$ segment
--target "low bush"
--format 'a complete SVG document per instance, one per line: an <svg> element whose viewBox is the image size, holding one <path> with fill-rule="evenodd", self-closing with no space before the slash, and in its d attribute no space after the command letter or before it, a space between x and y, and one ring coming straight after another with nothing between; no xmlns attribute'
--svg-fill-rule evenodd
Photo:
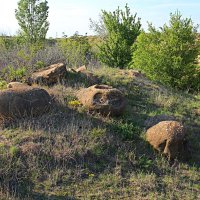
<svg viewBox="0 0 200 200"><path fill-rule="evenodd" d="M64 56L56 44L51 45L47 43L37 43L33 44L21 43L20 44L17 42L15 37L7 39L3 38L3 43L1 40L0 42L0 80L3 80L8 82L13 80L18 81L20 81L24 76L28 76L34 71L42 68L49 65L59 62L65 62ZM8 40L8 42L4 41Z"/></svg>
<svg viewBox="0 0 200 200"><path fill-rule="evenodd" d="M68 66L73 67L89 64L88 63L91 57L91 47L89 44L87 36L79 36L77 32L75 35L69 38L63 38L58 41L58 45L60 48L66 60Z"/></svg>
<svg viewBox="0 0 200 200"><path fill-rule="evenodd" d="M1 72L2 79L8 81L6 82L13 81L19 81L25 76L26 72L26 68L24 67L22 67L15 69L14 68L12 65L8 65L10 66L7 66L4 68L3 69Z"/></svg>

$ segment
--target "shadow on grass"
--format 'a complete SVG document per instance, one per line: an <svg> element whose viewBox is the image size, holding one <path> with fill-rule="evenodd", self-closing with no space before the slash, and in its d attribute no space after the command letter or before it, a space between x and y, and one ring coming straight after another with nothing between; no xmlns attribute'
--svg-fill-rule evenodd
<svg viewBox="0 0 200 200"><path fill-rule="evenodd" d="M62 84L66 86L75 87L77 87L77 84L83 87L87 87L91 86L95 84L99 84L101 81L101 79L96 76L92 73L88 71L84 72L75 72L71 71L73 72L68 71L65 78L61 83Z"/></svg>

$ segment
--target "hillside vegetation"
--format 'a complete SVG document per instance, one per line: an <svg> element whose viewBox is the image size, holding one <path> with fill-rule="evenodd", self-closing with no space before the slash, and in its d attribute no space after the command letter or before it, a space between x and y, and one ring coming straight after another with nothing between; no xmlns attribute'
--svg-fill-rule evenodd
<svg viewBox="0 0 200 200"><path fill-rule="evenodd" d="M92 26L98 35L92 36L82 36L76 32L71 38L64 34L62 38L45 39L49 27L48 16L48 2L20 0L16 12L16 17L21 27L20 34L12 37L0 36L0 200L34 200L125 199L138 199L147 200L151 199L192 200L200 199L200 72L198 55L200 50L199 35L190 18L183 19L180 13L171 14L170 24L158 29L149 24L149 32L142 30L140 21L136 13L132 15L127 4L124 11L118 8L115 12L102 11L99 23L91 20ZM186 131L188 144L190 154L187 159L170 158L159 153L147 142L146 130L161 121L174 120L182 123ZM116 88L121 97L125 98L126 106L123 114L117 117L89 110L77 97L77 92L92 85L96 82ZM48 104L42 108L31 98L31 89L40 91L46 98L42 105ZM29 98L22 98L24 88L18 93L12 88L7 89L7 84L14 81L20 87L32 88L24 95ZM41 70L46 70L42 77L33 78L33 74L40 74ZM10 106L8 99L22 107ZM60 71L55 68L45 68L54 64L60 67ZM39 108L39 116L33 118L32 113L37 113ZM20 109L26 111L26 106L29 112L20 114ZM9 107L18 111L15 116ZM21 105L20 98L26 103ZM37 108L34 112L30 108ZM51 82L48 74L52 76Z"/></svg>
<svg viewBox="0 0 200 200"><path fill-rule="evenodd" d="M64 83L55 85L51 87L43 87L55 98L56 104L50 113L37 118L29 118L17 121L6 126L1 130L0 141L0 171L1 199L8 199L47 199L144 199L199 199L199 173L200 159L199 155L200 145L200 119L199 115L200 95L191 95L173 91L150 81L148 79L129 76L127 70L122 70L103 67L92 71L101 78L102 83L112 85L122 90L127 98L127 107L123 116L118 118L106 117L96 114L91 114L82 106L76 103L75 92L82 87L86 87L87 83L80 80L75 80L69 77ZM177 161L171 162L155 152L145 140L145 120L153 116L162 114L173 116L184 123L188 130L188 136L191 143L191 158L186 162Z"/></svg>

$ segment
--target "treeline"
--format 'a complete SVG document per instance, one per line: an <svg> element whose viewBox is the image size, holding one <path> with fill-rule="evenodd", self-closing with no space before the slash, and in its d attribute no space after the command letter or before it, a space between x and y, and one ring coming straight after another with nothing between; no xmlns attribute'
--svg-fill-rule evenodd
<svg viewBox="0 0 200 200"><path fill-rule="evenodd" d="M165 24L161 27L157 29L150 22L148 25L148 31L143 31L141 23L141 19L137 17L137 13L132 13L127 4L123 10L118 7L113 13L102 10L99 21L90 20L90 28L96 32L96 36L81 36L76 33L71 37L64 36L59 39L45 39L49 24L47 20L48 14L48 8L47 1L43 2L33 0L29 1L25 0L20 0L16 12L16 17L20 25L21 29L18 35L12 38L4 36L0 38L0 61L1 71L0 75L1 79L7 81L13 79L21 79L27 73L34 70L59 61L65 62L69 66L77 66L91 64L95 65L98 62L111 67L126 68L132 68L141 70L151 79L175 88L194 92L198 92L200 88L200 68L197 63L200 47L199 36L197 32L197 26L195 26L191 18L183 18L180 12L171 13L169 23ZM27 10L28 7L32 9Z"/></svg>
<svg viewBox="0 0 200 200"><path fill-rule="evenodd" d="M199 91L200 87L200 67L196 64L200 48L199 36L197 32L197 26L195 26L191 18L183 18L180 12L171 13L169 23L164 25L158 29L153 26L153 24L149 23L147 31L142 30L141 25L140 18L136 18L137 14L132 15L127 4L124 11L119 8L113 12L102 11L101 23L95 22L92 23L94 30L103 38L102 43L99 47L99 51L98 56L101 62L112 67L129 68L133 68L141 70L151 79L172 87L183 90L192 91Z"/></svg>

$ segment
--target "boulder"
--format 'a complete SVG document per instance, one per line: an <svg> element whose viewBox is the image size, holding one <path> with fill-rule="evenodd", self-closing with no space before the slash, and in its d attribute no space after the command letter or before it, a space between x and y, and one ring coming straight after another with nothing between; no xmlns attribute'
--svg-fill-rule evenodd
<svg viewBox="0 0 200 200"><path fill-rule="evenodd" d="M59 81L65 78L67 72L66 67L67 66L62 63L56 63L58 64L54 64L42 70L34 72L31 77L28 78L27 83L30 85L34 84L32 83L40 84L51 85L58 82Z"/></svg>
<svg viewBox="0 0 200 200"><path fill-rule="evenodd" d="M186 133L185 129L181 123L176 121L162 121L147 130L146 135L146 140L152 145L154 149L158 150L161 153L165 155L170 159L179 158L183 158L187 156L188 154L188 149L186 137Z"/></svg>
<svg viewBox="0 0 200 200"><path fill-rule="evenodd" d="M117 116L122 114L125 108L125 98L121 91L110 86L106 85L94 85L88 88L82 89L77 93L78 100L91 111L94 111L99 112L102 114L109 115L113 115Z"/></svg>
<svg viewBox="0 0 200 200"><path fill-rule="evenodd" d="M80 67L75 70L78 74L78 72L83 72L87 70L86 66L84 65Z"/></svg>
<svg viewBox="0 0 200 200"><path fill-rule="evenodd" d="M25 87L29 87L27 84L19 82L10 82L7 86L7 88L18 88Z"/></svg>
<svg viewBox="0 0 200 200"><path fill-rule="evenodd" d="M51 98L47 91L43 89L30 87L30 86L25 87L23 86L24 87L11 88L0 91L0 118L6 120L8 119L19 118L41 115L49 110L51 102Z"/></svg>

